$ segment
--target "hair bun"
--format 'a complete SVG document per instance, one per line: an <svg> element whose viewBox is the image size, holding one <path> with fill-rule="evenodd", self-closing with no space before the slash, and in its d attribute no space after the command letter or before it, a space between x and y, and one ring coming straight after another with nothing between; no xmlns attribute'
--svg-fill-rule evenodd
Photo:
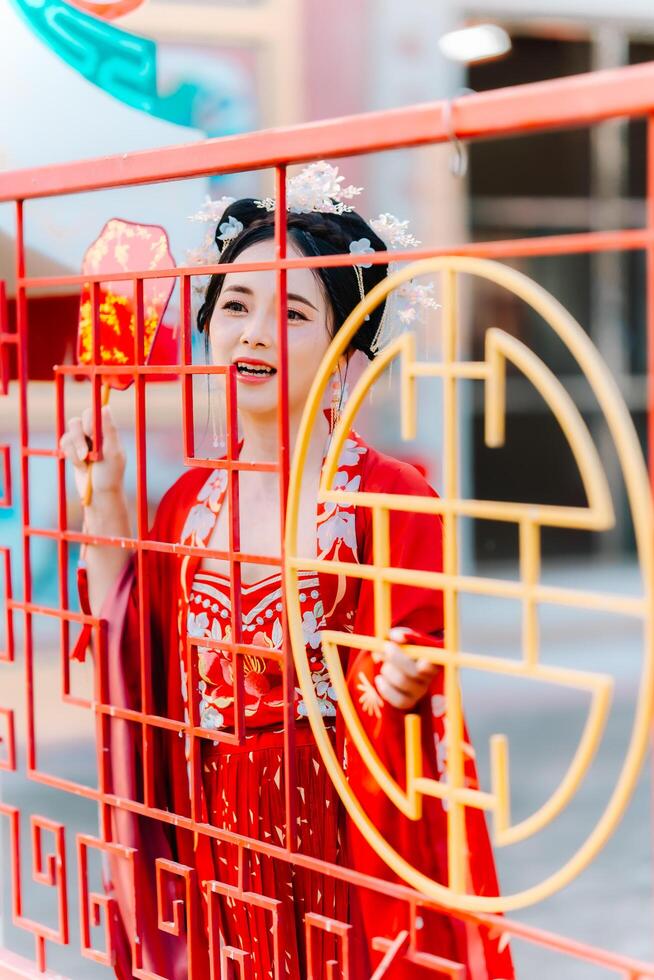
<svg viewBox="0 0 654 980"><path fill-rule="evenodd" d="M357 241L363 238L368 238L373 248L377 251L386 251L387 247L385 243L364 218L356 211L347 211L337 216L339 224L350 241Z"/></svg>

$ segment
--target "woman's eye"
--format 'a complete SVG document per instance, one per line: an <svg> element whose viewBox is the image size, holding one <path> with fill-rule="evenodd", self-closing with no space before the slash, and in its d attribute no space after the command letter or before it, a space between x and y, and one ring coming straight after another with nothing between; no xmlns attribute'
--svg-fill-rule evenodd
<svg viewBox="0 0 654 980"><path fill-rule="evenodd" d="M247 307L241 301L231 300L224 303L221 308L229 312L240 313L247 313ZM294 320L300 320L304 321L308 319L300 310L288 309L288 318Z"/></svg>

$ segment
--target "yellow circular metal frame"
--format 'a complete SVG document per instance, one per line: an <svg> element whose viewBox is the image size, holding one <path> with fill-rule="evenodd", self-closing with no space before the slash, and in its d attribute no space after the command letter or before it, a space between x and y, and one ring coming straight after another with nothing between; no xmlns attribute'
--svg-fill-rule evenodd
<svg viewBox="0 0 654 980"><path fill-rule="evenodd" d="M505 912L537 903L565 886L595 858L617 825L633 792L647 748L654 695L654 652L652 626L654 591L654 516L646 469L633 424L615 381L587 335L564 307L536 283L517 271L494 261L460 256L446 256L414 262L377 285L349 316L329 346L308 397L291 466L285 545L289 627L296 670L313 733L327 769L349 814L375 851L396 874L416 890L442 906L463 911ZM393 290L411 278L440 272L444 279L444 364L416 364L413 334L404 334L370 364L356 387L335 430L322 473L319 500L372 506L376 539L375 566L358 575L444 589L447 633L444 649L405 646L407 656L424 657L444 666L450 728L448 771L461 776L461 716L458 670L468 668L521 675L589 690L594 700L573 762L556 792L536 814L511 827L509 817L506 737L497 734L491 739L492 794L469 790L453 779L440 783L422 778L419 766L420 718L415 714L406 717L407 781L405 790L387 773L357 719L338 657L338 643L347 643L347 637L323 629L323 650L348 733L380 787L406 816L420 819L422 793L448 800L449 887L434 881L407 862L382 836L354 795L326 731L314 691L303 637L298 582L300 568L356 573L360 566L300 558L297 554L299 497L310 434L332 372L364 319ZM485 382L486 444L496 447L504 440L505 362L511 360L543 395L562 428L575 455L588 500L585 509L457 499L456 483L448 479L441 499L335 491L331 489L341 449L366 392L394 356L401 359L403 436L408 439L415 434L417 376L440 376L444 380L446 416L456 415L456 378L475 378ZM471 805L493 812L495 845L512 844L544 828L570 800L593 758L609 709L612 680L605 676L538 665L536 609L540 601L633 614L643 620L643 666L633 727L624 765L604 812L581 847L557 872L538 884L512 895L476 896L465 891L463 808ZM543 318L574 356L591 387L609 427L622 470L632 515L644 590L642 597L601 596L539 585L540 526L581 527L602 531L612 526L614 518L609 488L594 444L574 404L553 374L524 344L497 328L487 330L485 362L456 362L456 276L462 272L481 277L513 292ZM459 652L452 610L452 595L473 589L473 581L456 575L456 536L451 523L459 515L517 521L521 534L521 583L515 583L515 596L523 599L528 613L523 631L524 663L514 669L501 659ZM445 527L443 574L383 568L388 562L387 526L382 517L392 509L442 513ZM388 611L382 587L375 615L376 636L355 640L363 649L380 649ZM445 466L452 463L453 441L450 437Z"/></svg>

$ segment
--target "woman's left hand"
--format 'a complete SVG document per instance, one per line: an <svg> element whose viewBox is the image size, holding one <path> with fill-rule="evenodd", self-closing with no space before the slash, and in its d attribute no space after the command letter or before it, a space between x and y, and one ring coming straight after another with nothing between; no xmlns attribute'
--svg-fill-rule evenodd
<svg viewBox="0 0 654 980"><path fill-rule="evenodd" d="M414 707L419 700L427 691L433 678L438 670L438 665L424 660L415 660L404 653L400 644L406 639L405 631L400 627L389 630L390 639L385 642L381 656L382 666L374 681L377 689L386 702L397 708L406 710Z"/></svg>

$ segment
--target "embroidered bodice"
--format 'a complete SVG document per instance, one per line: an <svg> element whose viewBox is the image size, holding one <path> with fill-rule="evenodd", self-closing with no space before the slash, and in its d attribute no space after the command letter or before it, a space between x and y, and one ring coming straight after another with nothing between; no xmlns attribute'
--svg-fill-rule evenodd
<svg viewBox="0 0 654 980"><path fill-rule="evenodd" d="M299 571L299 597L304 637L316 695L324 717L336 716L335 695L322 657L320 630L329 622L331 627L352 631L359 580L332 575L317 575L315 571ZM230 729L234 724L234 680L231 652L199 645L190 648L197 659L197 679L195 696L198 701L200 726L212 730ZM188 588L187 631L189 636L217 641L232 639L230 582L227 576L214 570L197 568L190 575ZM283 637L281 621L282 604L281 571L241 588L242 642L281 651ZM256 728L283 724L283 691L281 662L253 654L242 656L243 665L246 727ZM320 558L358 562L355 508L328 503L317 505L317 553ZM208 541L227 489L226 470L216 470L210 474L188 516L182 535L182 542L202 546ZM360 486L362 462L366 449L353 431L343 448L334 482L334 488L356 491ZM299 687L295 692L296 720L306 717L306 708ZM180 660L185 710L188 714L188 687L183 655Z"/></svg>
<svg viewBox="0 0 654 980"><path fill-rule="evenodd" d="M231 654L198 646L198 683L200 723L203 728L216 729L234 726L234 687ZM242 641L275 650L281 650L282 636L281 614L282 608L281 574L277 573L256 583L241 588ZM214 640L231 639L231 604L229 579L220 573L205 569L196 574L189 602L188 631L191 636L209 636ZM283 722L283 687L281 663L252 654L243 656L243 664L246 724L262 727ZM314 678L315 689L325 716L335 715L333 691L321 656L319 626L323 621L323 605L320 597L318 577L312 571L300 575L301 590L299 599L303 613L304 633ZM301 718L306 712L300 693L295 691L296 717Z"/></svg>

